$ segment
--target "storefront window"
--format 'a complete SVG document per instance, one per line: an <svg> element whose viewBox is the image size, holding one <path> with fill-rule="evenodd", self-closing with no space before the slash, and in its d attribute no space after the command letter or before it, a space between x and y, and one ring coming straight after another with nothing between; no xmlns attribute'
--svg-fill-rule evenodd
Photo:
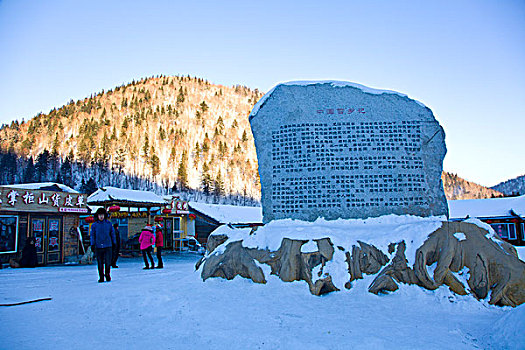
<svg viewBox="0 0 525 350"><path fill-rule="evenodd" d="M18 225L18 216L0 216L0 254L5 253L12 253L17 251L18 231L17 229Z"/></svg>
<svg viewBox="0 0 525 350"><path fill-rule="evenodd" d="M516 240L517 238L516 232L516 228L514 224L502 223L499 223L495 224L491 224L491 226L500 237L505 239L512 240Z"/></svg>
<svg viewBox="0 0 525 350"><path fill-rule="evenodd" d="M517 238L516 232L516 228L515 224L509 224L509 240L516 240Z"/></svg>

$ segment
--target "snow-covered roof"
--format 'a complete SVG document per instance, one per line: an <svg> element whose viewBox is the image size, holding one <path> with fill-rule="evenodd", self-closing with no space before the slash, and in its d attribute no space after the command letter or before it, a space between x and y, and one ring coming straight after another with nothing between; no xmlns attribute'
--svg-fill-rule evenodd
<svg viewBox="0 0 525 350"><path fill-rule="evenodd" d="M4 185L0 187L16 188L18 189L35 190L60 191L70 193L79 193L79 192L68 186L62 184L50 182L43 182L39 183L30 183L22 184Z"/></svg>
<svg viewBox="0 0 525 350"><path fill-rule="evenodd" d="M163 205L167 203L162 197L152 192L146 191L124 189L107 186L99 189L87 198L87 204L101 204L105 202L118 202L131 204L144 205L152 204L157 205Z"/></svg>
<svg viewBox="0 0 525 350"><path fill-rule="evenodd" d="M260 207L237 206L231 205L224 205L190 202L189 204L190 208L195 210L208 216L223 224L239 224L262 223L262 208Z"/></svg>
<svg viewBox="0 0 525 350"><path fill-rule="evenodd" d="M452 219L466 218L467 216L472 217L482 218L499 217L507 217L512 216L511 211L520 216L525 217L525 196L520 196L518 197L492 198L488 199L453 200L448 200L449 210L449 217Z"/></svg>
<svg viewBox="0 0 525 350"><path fill-rule="evenodd" d="M271 95L277 87L282 85L293 86L303 86L314 85L329 84L334 87L352 87L357 88L361 90L366 93L379 95L380 94L393 94L409 98L406 94L403 94L395 91L389 90L376 89L352 82L331 80L320 80L318 81L294 81L279 83L265 94L256 104L252 110L249 117L253 117L257 113L261 107ZM420 101L414 100L417 103L422 106L425 106Z"/></svg>

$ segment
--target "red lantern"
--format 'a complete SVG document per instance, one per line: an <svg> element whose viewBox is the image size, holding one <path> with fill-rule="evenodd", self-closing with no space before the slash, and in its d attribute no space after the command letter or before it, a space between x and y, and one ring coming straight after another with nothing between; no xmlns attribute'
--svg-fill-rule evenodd
<svg viewBox="0 0 525 350"><path fill-rule="evenodd" d="M193 220L196 219L196 215L192 213L188 215L189 218Z"/></svg>
<svg viewBox="0 0 525 350"><path fill-rule="evenodd" d="M156 222L162 222L163 220L163 218L161 217L155 217L154 220Z"/></svg>
<svg viewBox="0 0 525 350"><path fill-rule="evenodd" d="M112 206L108 208L108 211L111 212L119 212L121 208L119 207L121 206L116 205L114 206Z"/></svg>
<svg viewBox="0 0 525 350"><path fill-rule="evenodd" d="M168 208L164 208L162 211L163 214L169 214L173 211L172 210Z"/></svg>
<svg viewBox="0 0 525 350"><path fill-rule="evenodd" d="M93 223L95 220L93 216L89 216L85 218L84 219L86 223Z"/></svg>

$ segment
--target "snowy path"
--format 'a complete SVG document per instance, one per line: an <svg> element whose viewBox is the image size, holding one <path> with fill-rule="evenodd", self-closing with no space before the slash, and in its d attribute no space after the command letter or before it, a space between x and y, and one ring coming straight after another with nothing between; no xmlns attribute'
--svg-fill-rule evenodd
<svg viewBox="0 0 525 350"><path fill-rule="evenodd" d="M391 295L378 297L365 291L367 283L359 283L349 292L335 293L322 297L311 296L305 283L299 282L284 284L274 278L266 285L258 285L240 278L230 281L215 279L203 283L194 271L195 256L169 255L163 270L142 270L142 259L119 259L119 269L112 269L112 283L97 284L96 266L66 266L31 269L0 269L0 303L15 302L51 296L53 300L12 307L0 307L0 349L104 349L108 348L137 349L354 349L460 349L491 348L486 333L493 323L508 312L508 308L489 307L470 298L457 298L453 304L448 299L448 294L443 289L434 294L415 287L405 287Z"/></svg>

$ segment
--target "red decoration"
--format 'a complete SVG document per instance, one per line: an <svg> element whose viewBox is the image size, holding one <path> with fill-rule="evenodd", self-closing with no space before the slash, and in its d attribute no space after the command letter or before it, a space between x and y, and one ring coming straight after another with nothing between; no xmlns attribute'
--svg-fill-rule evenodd
<svg viewBox="0 0 525 350"><path fill-rule="evenodd" d="M172 210L168 208L164 208L162 211L163 214L169 214L173 211Z"/></svg>
<svg viewBox="0 0 525 350"><path fill-rule="evenodd" d="M156 222L162 222L163 220L163 218L161 217L155 217L154 220Z"/></svg>
<svg viewBox="0 0 525 350"><path fill-rule="evenodd" d="M192 213L188 215L190 219L194 220L195 218L196 220L196 215Z"/></svg>
<svg viewBox="0 0 525 350"><path fill-rule="evenodd" d="M119 212L121 208L119 207L121 206L116 205L114 206L112 206L108 208L108 211L111 212Z"/></svg>
<svg viewBox="0 0 525 350"><path fill-rule="evenodd" d="M84 219L86 223L93 223L95 220L93 216L89 216Z"/></svg>
<svg viewBox="0 0 525 350"><path fill-rule="evenodd" d="M51 237L49 241L49 245L54 246L58 245L58 237Z"/></svg>

